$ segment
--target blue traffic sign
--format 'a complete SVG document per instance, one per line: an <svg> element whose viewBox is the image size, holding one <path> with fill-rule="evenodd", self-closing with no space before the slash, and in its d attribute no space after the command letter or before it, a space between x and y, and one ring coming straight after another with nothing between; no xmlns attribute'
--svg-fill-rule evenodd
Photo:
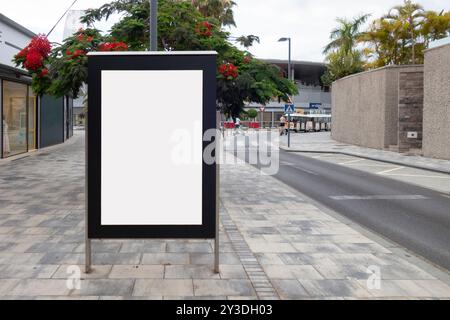
<svg viewBox="0 0 450 320"><path fill-rule="evenodd" d="M295 113L295 105L293 104L287 104L286 106L285 104L284 110L286 114L291 114Z"/></svg>
<svg viewBox="0 0 450 320"><path fill-rule="evenodd" d="M322 103L310 103L309 108L312 109L320 109L322 107Z"/></svg>

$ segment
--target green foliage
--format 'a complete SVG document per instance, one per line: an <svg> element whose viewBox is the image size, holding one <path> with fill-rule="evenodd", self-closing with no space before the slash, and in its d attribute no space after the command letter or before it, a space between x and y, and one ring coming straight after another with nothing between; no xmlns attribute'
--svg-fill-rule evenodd
<svg viewBox="0 0 450 320"><path fill-rule="evenodd" d="M217 77L217 96L218 106L225 114L235 117L241 113L245 102L254 102L264 104L274 98L287 101L289 97L297 92L296 86L282 77L280 70L276 67L251 58L247 52L241 51L227 41L230 35L222 29L222 25L234 25L232 10L235 4L233 1L221 0L182 1L178 0L159 0L158 23L158 45L160 49L181 51L188 50L214 50L218 52L217 67L230 63L237 67L238 73L236 77L225 77L218 72ZM81 20L92 25L95 21L106 19L113 13L122 13L122 19L111 28L111 35L119 40L127 43L132 50L144 50L149 48L149 5L147 0L120 0L106 4L99 8L88 10L86 16ZM239 38L244 41L248 47L255 41L259 41L258 37L252 35ZM199 25L206 23L211 26L210 33L199 32Z"/></svg>
<svg viewBox="0 0 450 320"><path fill-rule="evenodd" d="M87 79L88 72L87 67L87 58L86 54L91 51L96 51L99 45L106 40L97 29L89 29L85 30L80 30L71 37L67 38L62 45L53 49L50 61L50 75L53 81L46 92L57 97L69 95L75 98L79 95L80 89Z"/></svg>
<svg viewBox="0 0 450 320"><path fill-rule="evenodd" d="M329 86L335 81L341 78L357 73L364 71L364 62L361 55L360 51L353 51L347 55L344 51L340 50L331 53L327 56L328 62L328 66L327 70L321 79L324 85Z"/></svg>
<svg viewBox="0 0 450 320"><path fill-rule="evenodd" d="M321 78L322 82L325 86L329 86L336 80L349 75L363 71L364 64L361 51L356 48L361 35L360 28L366 22L370 15L361 15L351 20L349 20L342 18L337 19L339 26L332 31L330 35L331 42L325 48L324 53L328 54L326 59L327 63L327 70Z"/></svg>
<svg viewBox="0 0 450 320"><path fill-rule="evenodd" d="M248 118L253 119L257 118L258 114L258 111L254 109L251 109L246 112L246 113L248 117Z"/></svg>
<svg viewBox="0 0 450 320"><path fill-rule="evenodd" d="M361 35L360 29L362 25L363 25L371 15L365 14L357 17L351 20L348 20L344 18L339 18L336 20L338 23L338 27L331 31L330 36L330 40L333 40L324 48L324 53L327 54L334 50L342 50L346 55L351 53L356 45L358 40Z"/></svg>
<svg viewBox="0 0 450 320"><path fill-rule="evenodd" d="M403 4L394 7L384 16L379 19L374 20L366 31L360 32L360 28L366 21L369 15L362 15L352 20L338 19L339 26L331 32L330 41L323 53L328 53L327 59L328 69L322 80L325 85L329 85L334 81L342 77L368 69L391 65L419 64L424 62L424 50L428 48L430 42L450 35L450 12L444 12L426 11L422 6L409 0L405 0ZM362 43L366 46L361 50Z"/></svg>
<svg viewBox="0 0 450 320"><path fill-rule="evenodd" d="M256 41L256 43L260 43L260 38L257 36L253 35L249 35L247 36L241 36L237 38L236 37L236 42L237 42L242 46L247 49L251 47Z"/></svg>
<svg viewBox="0 0 450 320"><path fill-rule="evenodd" d="M427 49L430 42L450 35L450 12L441 11L440 13L433 11L427 11L420 5L408 0L406 0L403 5L393 7L388 14L379 19L374 21L367 32L362 35L361 40L368 45L371 53L368 68L379 67L387 65L421 64L424 60L424 50Z"/></svg>

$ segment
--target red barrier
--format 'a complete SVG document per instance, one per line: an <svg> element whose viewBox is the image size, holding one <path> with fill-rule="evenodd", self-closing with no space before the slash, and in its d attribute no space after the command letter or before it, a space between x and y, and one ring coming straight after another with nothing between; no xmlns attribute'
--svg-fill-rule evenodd
<svg viewBox="0 0 450 320"><path fill-rule="evenodd" d="M249 128L252 129L259 129L260 127L260 123L258 122L250 122L249 124Z"/></svg>
<svg viewBox="0 0 450 320"><path fill-rule="evenodd" d="M224 128L227 129L233 129L235 128L235 124L232 122L224 122Z"/></svg>

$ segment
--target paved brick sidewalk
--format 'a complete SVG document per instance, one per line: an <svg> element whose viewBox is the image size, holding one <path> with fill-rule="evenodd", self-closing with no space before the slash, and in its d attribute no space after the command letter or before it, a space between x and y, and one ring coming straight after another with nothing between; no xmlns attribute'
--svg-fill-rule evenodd
<svg viewBox="0 0 450 320"><path fill-rule="evenodd" d="M288 150L303 152L338 152L359 157L367 157L375 160L392 162L397 164L438 171L445 173L450 173L450 160L435 159L418 156L412 156L389 151L373 149L342 143L332 140L330 136L330 132L319 132L321 133L291 134L291 148ZM286 138L284 138L283 145L287 146Z"/></svg>
<svg viewBox="0 0 450 320"><path fill-rule="evenodd" d="M450 298L450 287L434 276L436 270L428 265L417 267L398 248L379 245L353 228L303 200L301 196L273 178L260 175L257 170L246 165L222 167L221 250L221 272L218 276L211 271L213 256L211 242L162 240L146 241L94 241L94 273L83 277L80 290L69 290L66 285L68 266L84 264L84 161L82 133L78 133L70 144L0 166L0 299L257 299L270 299L417 298ZM381 290L369 290L366 285L368 277L367 270L368 266L379 266L381 273Z"/></svg>

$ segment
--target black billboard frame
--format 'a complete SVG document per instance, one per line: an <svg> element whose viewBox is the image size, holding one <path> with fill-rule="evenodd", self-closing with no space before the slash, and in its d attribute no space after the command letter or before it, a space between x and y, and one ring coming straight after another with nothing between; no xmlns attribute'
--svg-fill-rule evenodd
<svg viewBox="0 0 450 320"><path fill-rule="evenodd" d="M89 111L87 116L86 139L86 273L90 273L92 257L91 240L123 239L215 239L215 271L219 272L218 212L219 202L219 166L216 160L213 164L206 164L203 160L202 187L202 225L121 225L107 226L101 224L101 131L102 95L101 91L102 81L102 71L137 71L148 70L163 71L198 70L203 72L203 133L211 129L218 129L218 116L216 110L216 66L217 52L211 51L207 52L128 52L92 53L88 55L88 99ZM211 142L215 145L216 141L203 141L202 152ZM214 157L218 158L218 149Z"/></svg>

